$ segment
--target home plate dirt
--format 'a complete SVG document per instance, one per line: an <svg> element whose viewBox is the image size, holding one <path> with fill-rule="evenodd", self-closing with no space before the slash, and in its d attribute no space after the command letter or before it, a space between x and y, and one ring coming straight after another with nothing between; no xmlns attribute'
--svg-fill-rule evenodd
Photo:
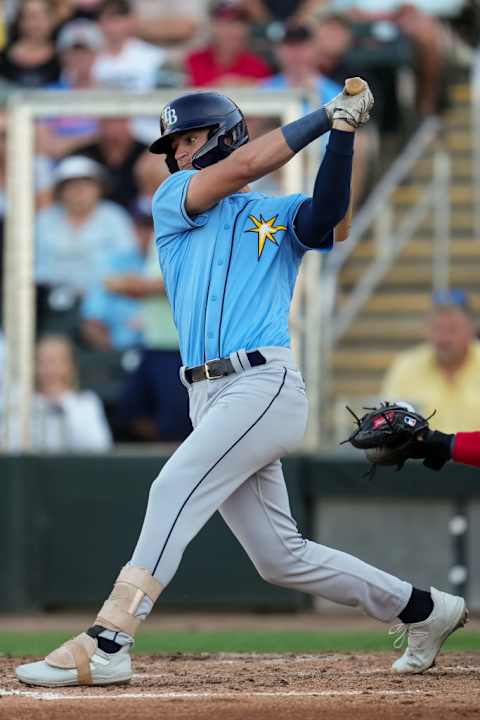
<svg viewBox="0 0 480 720"><path fill-rule="evenodd" d="M135 675L128 685L113 687L47 689L22 685L14 679L14 667L21 661L8 658L0 658L0 720L73 720L79 718L150 720L160 718L202 719L223 718L230 720L294 720L326 719L385 720L458 720L462 718L480 718L480 655L468 653L447 653L440 656L438 666L422 676L399 676L391 673L390 666L395 656L386 653L352 654L297 655L293 654L272 655L220 654L181 655L155 657L142 656L135 658Z"/></svg>

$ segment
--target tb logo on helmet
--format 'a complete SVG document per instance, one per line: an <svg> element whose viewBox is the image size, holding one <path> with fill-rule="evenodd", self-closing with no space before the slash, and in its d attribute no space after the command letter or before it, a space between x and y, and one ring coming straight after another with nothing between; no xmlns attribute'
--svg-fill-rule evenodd
<svg viewBox="0 0 480 720"><path fill-rule="evenodd" d="M162 114L162 118L165 126L168 128L177 123L178 120L177 111L169 105L164 108Z"/></svg>

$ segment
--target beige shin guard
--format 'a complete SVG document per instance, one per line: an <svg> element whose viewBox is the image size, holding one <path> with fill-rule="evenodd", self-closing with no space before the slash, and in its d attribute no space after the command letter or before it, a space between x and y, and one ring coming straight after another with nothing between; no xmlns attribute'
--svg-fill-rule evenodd
<svg viewBox="0 0 480 720"><path fill-rule="evenodd" d="M141 621L141 617L136 617L136 612L146 595L154 605L163 587L146 569L128 565L123 567L114 585L111 595L104 603L94 623L114 631L124 632L133 637ZM78 683L84 685L92 684L90 662L98 647L97 639L82 633L49 654L45 659L48 664L63 669L77 669Z"/></svg>

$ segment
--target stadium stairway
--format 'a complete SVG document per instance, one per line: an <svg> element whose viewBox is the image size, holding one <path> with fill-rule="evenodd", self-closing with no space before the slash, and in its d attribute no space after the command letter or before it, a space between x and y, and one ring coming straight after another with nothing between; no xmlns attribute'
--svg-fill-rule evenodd
<svg viewBox="0 0 480 720"><path fill-rule="evenodd" d="M430 304L432 285L433 223L430 212L427 219L418 229L414 238L403 250L335 349L333 359L332 408L343 406L347 402L358 408L364 399L378 396L383 375L397 353L422 341L424 318ZM453 84L451 91L451 105L444 116L443 146L448 148L451 160L450 198L451 202L450 263L450 287L463 287L469 294L475 311L480 314L480 243L474 239L473 226L472 154L470 123L470 87L468 83ZM431 177L433 151L418 162L407 179L397 190L394 196L395 217L399 217L403 211L416 200ZM367 237L357 247L339 275L339 305L346 298L361 276L374 254L374 239Z"/></svg>

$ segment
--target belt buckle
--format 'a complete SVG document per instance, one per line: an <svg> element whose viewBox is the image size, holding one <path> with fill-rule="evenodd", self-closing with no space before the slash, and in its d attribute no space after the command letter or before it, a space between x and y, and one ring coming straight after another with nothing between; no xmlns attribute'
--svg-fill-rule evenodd
<svg viewBox="0 0 480 720"><path fill-rule="evenodd" d="M216 374L210 374L210 365L207 361L204 365L205 374L207 380L213 380L220 379L224 377L224 373Z"/></svg>

